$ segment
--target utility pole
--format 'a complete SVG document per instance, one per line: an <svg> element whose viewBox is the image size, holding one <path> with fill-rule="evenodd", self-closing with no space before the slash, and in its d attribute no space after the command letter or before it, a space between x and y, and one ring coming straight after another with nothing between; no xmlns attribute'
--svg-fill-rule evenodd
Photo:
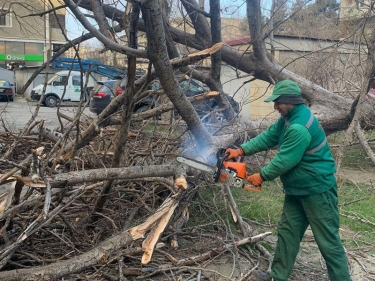
<svg viewBox="0 0 375 281"><path fill-rule="evenodd" d="M51 30L50 17L49 13L46 13L44 16L45 19L44 24L45 39L44 46L44 50L45 54L44 58L44 62L48 61L51 56L52 45ZM48 0L44 0L44 12L46 12L49 8L48 3L47 5Z"/></svg>
<svg viewBox="0 0 375 281"><path fill-rule="evenodd" d="M271 29L270 36L271 53L274 59L275 56L274 37L274 30L273 32L274 27L274 23L275 7L275 0L272 0L272 3L270 17L270 31Z"/></svg>

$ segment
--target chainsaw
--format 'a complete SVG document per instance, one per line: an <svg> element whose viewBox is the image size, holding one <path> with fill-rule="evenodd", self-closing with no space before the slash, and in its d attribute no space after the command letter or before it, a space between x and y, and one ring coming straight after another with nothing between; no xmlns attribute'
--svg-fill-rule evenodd
<svg viewBox="0 0 375 281"><path fill-rule="evenodd" d="M212 166L208 164L192 159L181 156L177 156L176 160L181 163L197 169L207 173L214 176L213 177L214 182L222 182L227 184L230 186L243 188L250 191L257 192L261 192L262 186L253 187L247 184L246 178L249 176L246 169L246 163L240 161L232 160L234 159L226 160L226 159L229 154L225 153L226 149L220 148L217 153L217 161L216 166Z"/></svg>

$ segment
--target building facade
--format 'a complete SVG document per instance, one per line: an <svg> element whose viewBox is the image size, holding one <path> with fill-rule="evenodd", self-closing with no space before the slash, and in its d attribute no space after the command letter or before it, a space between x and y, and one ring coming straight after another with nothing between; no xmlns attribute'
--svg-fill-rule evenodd
<svg viewBox="0 0 375 281"><path fill-rule="evenodd" d="M371 34L373 29L375 26L375 14L373 8L373 2L369 0L341 0L340 4L339 25L341 33L349 35L356 31L365 17L366 21L366 27L365 32Z"/></svg>
<svg viewBox="0 0 375 281"><path fill-rule="evenodd" d="M50 54L66 42L63 32L66 33L65 24L65 16L66 12L65 8L56 9L55 12L47 12L62 5L56 0L29 0L22 3L9 0L0 0L0 67L10 69L39 66L45 62ZM49 5L51 1L53 6Z"/></svg>

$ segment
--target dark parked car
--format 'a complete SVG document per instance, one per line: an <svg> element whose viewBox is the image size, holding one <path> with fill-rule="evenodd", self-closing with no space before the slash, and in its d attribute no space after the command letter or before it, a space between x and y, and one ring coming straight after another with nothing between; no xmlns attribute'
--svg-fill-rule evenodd
<svg viewBox="0 0 375 281"><path fill-rule="evenodd" d="M9 101L13 101L14 99L14 94L12 86L9 81L5 80L0 80L0 99L2 100Z"/></svg>
<svg viewBox="0 0 375 281"><path fill-rule="evenodd" d="M91 93L90 106L90 111L95 113L100 114L110 102L114 98L119 94L121 94L126 85L126 79L121 80L110 80L102 82L98 82ZM186 80L181 82L180 83L180 87L187 97L195 96L206 93L208 91L202 87L194 80ZM197 112L200 117L208 116L209 113L215 110L218 106L214 99L205 99L205 100L192 103ZM147 108L153 107L157 103L152 96L143 100L135 106L134 112L142 111ZM239 106L230 95L226 95L227 98L232 105L235 111L238 112ZM149 88L153 90L157 90L161 87L156 79ZM224 118L221 112L215 111L215 117L220 120Z"/></svg>
<svg viewBox="0 0 375 281"><path fill-rule="evenodd" d="M213 98L210 99L205 99L202 101L196 101L191 103L195 109L200 117L206 120L213 114L216 119L220 121L224 120L224 116L222 112L218 110L218 105ZM189 79L179 82L179 85L185 95L189 97L200 95L207 93L207 90L200 85L197 81ZM239 113L239 105L232 97L227 94L224 94L232 106L235 112ZM158 80L154 80L156 81L152 85L152 90L158 90L160 86L159 85Z"/></svg>
<svg viewBox="0 0 375 281"><path fill-rule="evenodd" d="M205 99L205 100L197 102L192 103L198 114L201 117L207 116L209 113L214 111L216 118L220 120L223 118L223 114L217 110L218 106L214 99ZM179 83L180 87L186 96L190 97L206 93L208 91L201 86L194 80L185 80ZM238 113L239 107L238 103L230 95L224 94L232 106L234 110Z"/></svg>
<svg viewBox="0 0 375 281"><path fill-rule="evenodd" d="M111 101L113 99L117 96L122 93L125 88L126 84L126 79L119 79L117 80L110 80L98 82L96 84L90 95L90 105L89 110L94 113L99 114L106 108ZM151 98L146 98L140 102L135 105L134 111L136 112L141 109L149 106L151 102Z"/></svg>
<svg viewBox="0 0 375 281"><path fill-rule="evenodd" d="M103 111L110 102L116 95L116 89L119 84L122 81L118 80L108 80L106 81L96 82L96 84L91 92L90 99L90 105L89 110L94 113L99 114Z"/></svg>

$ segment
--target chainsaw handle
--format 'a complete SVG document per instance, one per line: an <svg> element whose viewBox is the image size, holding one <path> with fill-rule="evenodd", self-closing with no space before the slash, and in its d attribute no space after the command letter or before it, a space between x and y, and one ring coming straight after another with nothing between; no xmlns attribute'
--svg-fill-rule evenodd
<svg viewBox="0 0 375 281"><path fill-rule="evenodd" d="M256 187L248 186L249 185L245 185L242 187L246 190L254 192L259 192L257 193L261 192L262 188L262 185L260 185Z"/></svg>
<svg viewBox="0 0 375 281"><path fill-rule="evenodd" d="M219 148L219 150L218 150L216 155L218 160L223 160L222 162L226 161L231 162L243 162L243 156L241 156L240 155L239 160L233 158L231 159L225 159L230 155L229 153L225 153L225 151L228 149L223 148Z"/></svg>
<svg viewBox="0 0 375 281"><path fill-rule="evenodd" d="M218 160L224 159L223 160L223 162L228 155L229 157L229 154L224 152L227 150L224 148L219 148L216 155Z"/></svg>
<svg viewBox="0 0 375 281"><path fill-rule="evenodd" d="M216 166L217 170L215 175L214 178L214 182L218 182L220 178L221 172L222 167L223 169L223 164L225 160L229 155L228 153L225 153L226 149L222 148L220 148L217 152L217 162Z"/></svg>

